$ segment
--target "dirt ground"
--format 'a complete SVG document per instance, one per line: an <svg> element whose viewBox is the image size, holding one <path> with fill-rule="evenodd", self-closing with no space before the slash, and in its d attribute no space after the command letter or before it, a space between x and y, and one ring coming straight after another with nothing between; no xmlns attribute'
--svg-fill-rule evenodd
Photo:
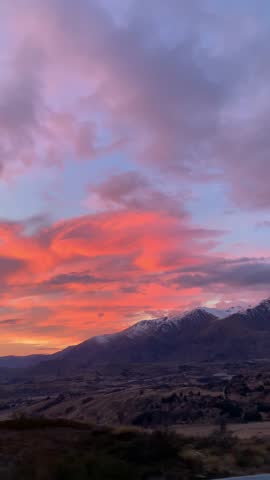
<svg viewBox="0 0 270 480"><path fill-rule="evenodd" d="M241 424L227 424L227 430L235 435L239 438L244 439L248 439L254 437L270 437L270 422L251 422L253 423ZM179 434L184 435L188 437L192 436L199 437L204 437L208 436L215 431L218 427L214 425L176 425L171 428Z"/></svg>

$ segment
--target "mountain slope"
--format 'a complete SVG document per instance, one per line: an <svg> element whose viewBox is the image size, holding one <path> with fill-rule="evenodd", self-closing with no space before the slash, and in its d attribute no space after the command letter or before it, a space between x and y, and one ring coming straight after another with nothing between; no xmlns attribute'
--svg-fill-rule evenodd
<svg viewBox="0 0 270 480"><path fill-rule="evenodd" d="M142 321L118 333L94 337L78 345L71 348L59 358L59 354L52 356L48 362L43 362L38 367L39 371L50 369L58 370L74 368L86 368L90 366L106 363L122 364L126 363L149 362L158 362L176 360L180 358L188 360L191 354L192 346L196 341L198 334L204 330L217 320L218 318L202 309L198 309L186 314L175 315L154 320Z"/></svg>
<svg viewBox="0 0 270 480"><path fill-rule="evenodd" d="M258 305L243 312L236 313L217 322L205 331L200 339L200 351L207 360L242 360L270 358L270 298L263 301ZM208 357L206 355L206 347L212 345L212 350Z"/></svg>
<svg viewBox="0 0 270 480"><path fill-rule="evenodd" d="M33 371L54 373L92 367L101 364L115 364L124 365L128 363L177 361L178 362L205 361L232 361L265 358L270 358L270 299L263 301L255 307L244 310L238 308L228 311L233 313L227 316L223 311L205 308L199 308L189 312L171 315L153 320L142 321L118 333L93 337L78 345L69 347L62 351L44 358L39 364L33 367Z"/></svg>

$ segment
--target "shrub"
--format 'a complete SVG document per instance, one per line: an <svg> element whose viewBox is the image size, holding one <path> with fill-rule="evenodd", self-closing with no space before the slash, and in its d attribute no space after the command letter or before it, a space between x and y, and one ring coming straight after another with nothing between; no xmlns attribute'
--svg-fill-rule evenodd
<svg viewBox="0 0 270 480"><path fill-rule="evenodd" d="M255 422L262 421L262 415L256 410L251 410L253 411L249 411L245 412L243 419L246 422Z"/></svg>

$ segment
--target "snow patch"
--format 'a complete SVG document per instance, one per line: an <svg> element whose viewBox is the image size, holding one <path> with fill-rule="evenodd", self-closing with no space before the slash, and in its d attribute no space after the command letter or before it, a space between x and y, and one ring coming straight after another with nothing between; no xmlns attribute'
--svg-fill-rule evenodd
<svg viewBox="0 0 270 480"><path fill-rule="evenodd" d="M131 338L155 331L162 325L165 320L166 316L165 318L163 317L164 318L149 320L143 320L133 325L124 331L123 333L130 338Z"/></svg>
<svg viewBox="0 0 270 480"><path fill-rule="evenodd" d="M262 301L259 305L259 307L264 307L265 310L270 311L270 296L269 298Z"/></svg>
<svg viewBox="0 0 270 480"><path fill-rule="evenodd" d="M203 307L201 309L208 313L212 314L219 318L219 319L223 319L231 315L238 313L244 313L246 310L246 308L241 306L233 306L226 309L222 309Z"/></svg>
<svg viewBox="0 0 270 480"><path fill-rule="evenodd" d="M112 336L113 335L107 334L103 335L102 335L94 337L96 342L99 344L107 344L110 340Z"/></svg>

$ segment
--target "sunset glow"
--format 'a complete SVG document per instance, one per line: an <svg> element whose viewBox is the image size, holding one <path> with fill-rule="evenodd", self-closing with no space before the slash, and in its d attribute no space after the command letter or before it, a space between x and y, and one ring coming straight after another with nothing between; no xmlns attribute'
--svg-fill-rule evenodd
<svg viewBox="0 0 270 480"><path fill-rule="evenodd" d="M54 352L98 334L114 332L145 318L154 318L172 310L182 310L201 305L218 306L253 303L270 295L270 140L269 131L270 109L269 84L270 6L268 1L252 2L241 0L202 1L150 0L146 2L109 0L1 0L0 10L0 355Z"/></svg>

